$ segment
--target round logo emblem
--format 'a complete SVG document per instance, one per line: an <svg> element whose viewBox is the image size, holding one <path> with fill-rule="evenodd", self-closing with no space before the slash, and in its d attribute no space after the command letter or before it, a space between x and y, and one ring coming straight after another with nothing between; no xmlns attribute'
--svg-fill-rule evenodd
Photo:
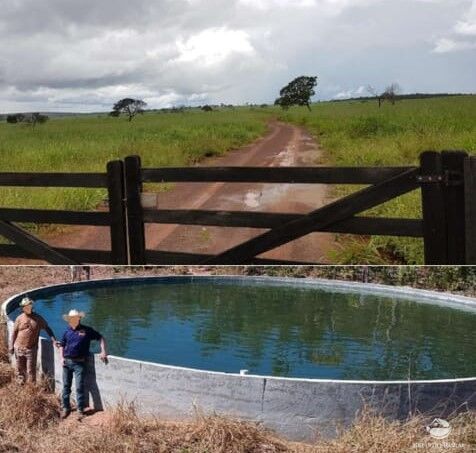
<svg viewBox="0 0 476 453"><path fill-rule="evenodd" d="M451 431L451 427L447 420L435 418L430 425L426 426L426 430L429 432L430 436L436 439L442 439L447 438Z"/></svg>

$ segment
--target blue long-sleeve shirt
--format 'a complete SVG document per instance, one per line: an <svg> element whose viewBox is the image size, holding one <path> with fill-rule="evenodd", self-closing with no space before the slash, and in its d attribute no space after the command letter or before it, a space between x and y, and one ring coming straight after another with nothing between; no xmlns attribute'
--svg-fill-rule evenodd
<svg viewBox="0 0 476 453"><path fill-rule="evenodd" d="M93 328L80 324L74 329L69 325L64 333L61 342L64 349L63 357L70 358L86 358L89 354L90 343L94 340L99 341L102 339L102 335Z"/></svg>

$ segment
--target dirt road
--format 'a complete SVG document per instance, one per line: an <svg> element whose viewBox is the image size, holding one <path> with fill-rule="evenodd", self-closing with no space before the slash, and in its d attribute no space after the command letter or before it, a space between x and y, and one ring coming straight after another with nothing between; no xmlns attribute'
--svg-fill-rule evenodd
<svg viewBox="0 0 476 453"><path fill-rule="evenodd" d="M302 213L308 212L325 204L328 197L327 186L320 185L209 183L178 183L170 191L159 194L157 206L163 209L194 209ZM271 122L266 135L248 146L229 152L224 156L203 161L200 166L312 166L319 165L321 153L318 145L304 129L279 122ZM211 254L216 254L255 236L265 230L245 228L234 228L148 224L146 228L146 248L156 250ZM329 234L314 233L261 255L265 258L326 263L325 255L333 246L333 236ZM107 227L74 227L58 237L46 238L49 243L55 246L107 250L109 246L109 232Z"/></svg>
<svg viewBox="0 0 476 453"><path fill-rule="evenodd" d="M327 197L326 186L320 185L260 184L216 183L212 184L200 183L177 184L174 190L159 195L158 204L162 209L195 209L282 212L306 213L323 205ZM310 166L318 164L321 152L314 140L303 129L287 124L275 122L270 125L270 131L265 137L246 147L229 153L223 157L206 162L206 166L261 166L265 167L286 166ZM216 254L240 243L264 231L258 229L164 225L147 225L146 230L147 246L151 249L171 251L187 251L195 253ZM313 234L264 254L262 257L313 262L325 262L324 255L332 245L332 236L328 234Z"/></svg>

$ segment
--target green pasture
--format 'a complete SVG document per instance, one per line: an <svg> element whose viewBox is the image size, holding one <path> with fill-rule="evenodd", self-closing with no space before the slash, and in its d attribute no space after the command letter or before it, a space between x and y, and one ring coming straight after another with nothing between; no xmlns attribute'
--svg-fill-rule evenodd
<svg viewBox="0 0 476 453"><path fill-rule="evenodd" d="M396 166L417 165L420 153L427 150L462 149L472 153L476 153L476 96L451 97L410 100L402 100L393 105L385 102L380 109L376 101L357 101L322 103L314 105L311 113L304 108L293 108L280 114L281 119L306 127L320 143L325 152L326 164L341 166ZM358 238L340 238L342 246L334 256L334 261L350 264L380 264L390 262L423 263L422 240L407 238L375 237L369 240ZM416 191L372 210L370 214L384 217L416 218L421 216L420 194ZM339 195L357 189L354 187L338 187L337 191Z"/></svg>
<svg viewBox="0 0 476 453"><path fill-rule="evenodd" d="M192 165L206 156L220 155L230 149L241 146L254 140L265 132L267 114L261 110L237 109L211 112L191 111L176 113L148 113L138 117L129 123L126 118L113 118L106 116L79 116L53 119L34 128L28 125L0 123L0 153L1 171L24 172L105 172L107 161L135 154L141 155L144 166L183 166ZM85 189L48 189L0 188L1 206L6 207L26 207L81 210L94 208L105 195L105 190Z"/></svg>
<svg viewBox="0 0 476 453"><path fill-rule="evenodd" d="M313 105L311 113L304 107L295 107L286 111L276 108L239 108L208 112L193 110L177 113L149 112L129 123L126 118L113 118L102 115L80 116L52 119L47 123L33 128L29 125L0 123L0 171L31 172L64 171L84 172L105 170L106 163L110 160L139 153L145 166L179 166L192 165L206 156L220 155L229 150L251 142L265 132L267 119L278 116L283 120L306 127L320 143L324 151L325 161L315 163L340 166L405 165L417 164L419 154L425 150L462 149L476 153L476 95L415 100L402 100L393 105L386 103L379 109L376 101L323 102ZM385 237L364 238L338 236L339 248L331 258L335 262L351 264L423 263L421 240ZM86 189L0 188L1 206L81 210L95 208L106 195L104 190ZM371 215L415 218L421 215L419 194L414 192L372 210ZM357 187L336 187L336 196L347 193Z"/></svg>

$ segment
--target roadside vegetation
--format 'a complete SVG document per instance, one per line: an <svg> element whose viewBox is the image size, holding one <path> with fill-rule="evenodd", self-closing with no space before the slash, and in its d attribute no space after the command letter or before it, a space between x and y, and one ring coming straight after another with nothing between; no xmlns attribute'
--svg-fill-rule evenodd
<svg viewBox="0 0 476 453"><path fill-rule="evenodd" d="M319 142L325 151L323 164L341 166L397 166L418 165L419 153L428 150L461 149L476 154L476 96L459 96L422 99L399 100L395 104L383 102L380 109L377 100L314 103L311 113L304 107L295 107L280 113L280 119L306 127ZM423 264L422 240L407 238L381 237L340 237L341 248L334 255L332 261L344 264L380 264L392 262L396 263ZM415 191L369 211L373 215L384 217L417 218L421 216L421 210L419 192ZM346 194L358 188L357 187L337 187L336 196Z"/></svg>
<svg viewBox="0 0 476 453"><path fill-rule="evenodd" d="M235 266L221 270L218 266L216 270L219 274L255 275L301 278L318 278L389 285L394 286L407 286L415 288L453 293L472 297L476 297L476 267L472 266L268 266L264 267L250 266L239 267Z"/></svg>

